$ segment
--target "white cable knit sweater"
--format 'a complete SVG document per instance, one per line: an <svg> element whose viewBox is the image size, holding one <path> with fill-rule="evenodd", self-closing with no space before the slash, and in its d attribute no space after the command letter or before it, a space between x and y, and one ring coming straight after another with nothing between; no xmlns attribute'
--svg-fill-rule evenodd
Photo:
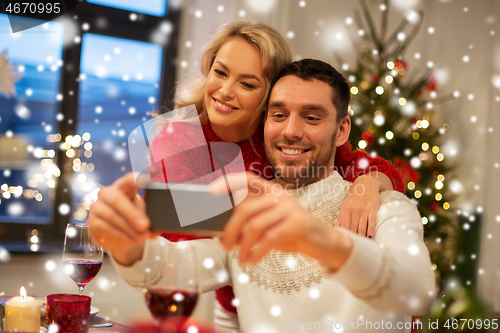
<svg viewBox="0 0 500 333"><path fill-rule="evenodd" d="M423 229L420 216L414 204L401 193L393 191L381 192L381 201L374 240L368 239L339 228L353 239L353 250L344 265L334 273L327 274L317 261L299 253L287 253L273 250L256 266L239 266L238 261L238 251L225 252L217 239L206 239L190 241L197 249L200 275L200 288L202 292L218 289L228 284L232 286L236 297L239 301L238 314L241 330L246 333L311 331L358 332L410 332L411 315L422 315L435 294L435 283L429 255L423 240ZM339 208L351 184L336 172L326 179L289 192L300 204L314 215L333 227L337 219ZM122 277L131 285L140 288L144 286L145 270L149 269L149 278L159 284L167 283L162 280L163 258L168 247L164 246L168 241L161 237L147 242L142 260L129 267L114 263ZM209 270L202 265L206 258L212 258L215 264Z"/></svg>

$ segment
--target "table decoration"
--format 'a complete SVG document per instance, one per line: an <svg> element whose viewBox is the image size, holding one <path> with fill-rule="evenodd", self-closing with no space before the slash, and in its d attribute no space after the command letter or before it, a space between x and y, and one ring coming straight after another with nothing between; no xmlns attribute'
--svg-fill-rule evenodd
<svg viewBox="0 0 500 333"><path fill-rule="evenodd" d="M57 333L85 333L88 331L90 314L90 308L91 298L83 295L63 294L53 294L46 297L47 301L46 306L47 326L50 332L52 327L57 328Z"/></svg>
<svg viewBox="0 0 500 333"><path fill-rule="evenodd" d="M28 296L24 287L21 287L20 292L21 296L17 296L9 300L5 303L5 330L10 331L37 333L40 331L40 303L32 297Z"/></svg>

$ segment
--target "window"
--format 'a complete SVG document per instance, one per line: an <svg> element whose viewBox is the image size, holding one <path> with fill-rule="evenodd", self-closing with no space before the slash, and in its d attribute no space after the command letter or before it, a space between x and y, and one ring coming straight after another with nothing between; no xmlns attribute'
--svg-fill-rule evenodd
<svg viewBox="0 0 500 333"><path fill-rule="evenodd" d="M86 0L90 3L112 7L127 10L138 12L151 15L160 16L164 16L166 12L166 0L143 0L139 1L135 0Z"/></svg>
<svg viewBox="0 0 500 333"><path fill-rule="evenodd" d="M0 15L0 30L4 37L0 41L0 50L7 50L8 59L15 64L20 64L16 71L23 75L16 85L17 94L16 98L0 97L0 222L48 224L52 216L52 210L54 193L53 189L60 171L57 167L55 158L56 146L52 138L57 131L58 99L62 61L63 27L61 23L50 22L16 34L6 32L11 30L7 15Z"/></svg>
<svg viewBox="0 0 500 333"><path fill-rule="evenodd" d="M50 22L13 35L6 15L0 15L0 31L5 37L0 38L0 52L7 48L9 61L22 65L17 69L25 75L16 83L17 97L7 99L0 95L0 243L10 250L25 250L27 245L33 251L51 250L52 246L61 248L66 224L73 219L85 220L91 203L100 185L108 185L131 169L128 157L127 137L130 131L151 117L150 112L169 103L175 83L176 42L180 15L179 8L168 8L166 2L161 0L133 1L92 0L87 2L81 2L58 22ZM35 246L28 241L35 232L42 243ZM133 18L129 11L140 13Z"/></svg>
<svg viewBox="0 0 500 333"><path fill-rule="evenodd" d="M79 135L76 140L84 146L77 150L79 156L73 159L74 181L72 182L74 219L81 220L87 217L86 211L93 200L97 184L108 185L117 178L132 170L128 156L127 139L130 132L143 122L151 118L151 112L157 104L159 90L162 49L159 45L85 33L82 43L77 131Z"/></svg>

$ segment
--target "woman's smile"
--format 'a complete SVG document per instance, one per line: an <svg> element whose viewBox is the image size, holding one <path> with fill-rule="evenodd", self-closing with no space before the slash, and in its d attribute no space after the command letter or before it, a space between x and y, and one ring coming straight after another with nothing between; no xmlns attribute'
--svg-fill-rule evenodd
<svg viewBox="0 0 500 333"><path fill-rule="evenodd" d="M212 97L214 105L216 110L223 113L229 113L239 109L227 103L225 103L213 97Z"/></svg>

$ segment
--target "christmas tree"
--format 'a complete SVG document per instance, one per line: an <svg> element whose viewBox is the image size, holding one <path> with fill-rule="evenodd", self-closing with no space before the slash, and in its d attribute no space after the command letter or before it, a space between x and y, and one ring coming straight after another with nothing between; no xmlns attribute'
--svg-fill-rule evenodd
<svg viewBox="0 0 500 333"><path fill-rule="evenodd" d="M462 332L495 332L498 327L498 319L495 319L487 305L481 301L477 294L478 257L480 251L481 215L478 213L469 215L460 214L454 262L454 271L445 284L443 293L433 303L427 316L423 321L424 332L446 332L450 330Z"/></svg>
<svg viewBox="0 0 500 333"><path fill-rule="evenodd" d="M361 10L355 12L354 19L347 18L348 35L357 54L356 65L351 70L337 51L333 53L350 85L351 97L350 113L353 123L350 138L352 145L364 150L374 156L379 156L392 161L402 172L407 195L418 206L424 226L426 240L439 281L450 273L450 245L447 240L454 229L450 211L453 194L445 185L450 180L444 154L440 150L443 136L450 129L448 124L437 124L435 105L459 96L458 92L441 97L437 97L436 84L432 74L433 63L428 63L427 68L419 73L418 70L409 71L404 55L407 48L417 34L422 23L423 13L412 12L406 16L392 33L387 33L389 10L389 1L385 0L380 6L382 12L380 29L376 28L371 14L364 0L360 0Z"/></svg>

